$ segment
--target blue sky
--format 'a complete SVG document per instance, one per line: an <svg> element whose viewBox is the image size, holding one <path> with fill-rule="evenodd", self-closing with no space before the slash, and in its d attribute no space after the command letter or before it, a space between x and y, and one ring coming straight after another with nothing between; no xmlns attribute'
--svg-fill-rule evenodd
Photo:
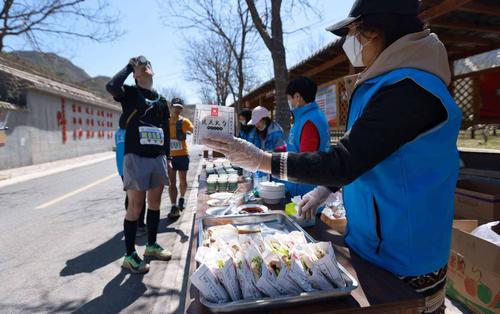
<svg viewBox="0 0 500 314"><path fill-rule="evenodd" d="M112 10L118 10L122 17L119 27L126 32L124 36L110 43L97 43L85 40L52 39L47 46L53 51L69 59L76 65L82 68L92 76L102 75L111 76L126 65L130 57L142 54L152 61L155 73L155 88L171 87L181 91L188 99L189 103L199 102L198 90L199 86L184 79L185 70L182 51L184 38L191 36L197 36L196 31L180 31L175 28L166 26L161 17L162 12L157 0L110 0ZM313 14L307 15L297 9L292 18L284 21L284 31L291 31L307 26L311 26L304 30L286 36L285 43L287 54L287 62L290 67L307 56L315 49L325 45L337 37L325 31L326 27L347 16L354 0L311 0L322 14L321 19ZM257 69L257 73L262 83L272 77L272 61L270 55L265 47L261 45L258 54L259 63ZM10 50L31 49L22 41L15 38L5 39ZM292 0L283 0L283 6L289 4Z"/></svg>

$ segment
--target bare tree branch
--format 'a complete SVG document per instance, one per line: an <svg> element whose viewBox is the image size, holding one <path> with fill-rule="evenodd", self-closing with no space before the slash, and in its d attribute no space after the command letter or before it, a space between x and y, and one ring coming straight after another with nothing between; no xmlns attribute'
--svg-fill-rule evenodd
<svg viewBox="0 0 500 314"><path fill-rule="evenodd" d="M242 4L244 0L237 0L230 3L220 0L190 0L181 2L169 0L167 5L163 4L167 13L165 17L169 25L182 29L190 28L214 34L221 39L233 55L231 69L230 90L234 100L238 100L238 107L242 107L242 102L243 94L246 88L246 79L248 72L254 68L244 65L250 60L251 48L254 46L248 44L256 41L256 37L254 34L255 29L250 19L250 11Z"/></svg>
<svg viewBox="0 0 500 314"><path fill-rule="evenodd" d="M93 5L85 5L89 0L40 0L36 1L24 0L5 0L0 15L0 51L2 50L5 37L12 36L24 36L27 42L34 45L33 48L39 48L45 35L62 37L85 38L100 42L114 39L124 34L116 28L119 18L117 14L110 15L106 14L109 4L104 0L96 0Z"/></svg>
<svg viewBox="0 0 500 314"><path fill-rule="evenodd" d="M215 95L217 105L225 106L230 92L232 66L233 64L232 60L233 56L229 48L219 37L213 36L200 40L192 40L188 42L188 47L185 51L185 61L187 70L186 75L187 79L199 83L204 94L203 96L207 96L208 92Z"/></svg>

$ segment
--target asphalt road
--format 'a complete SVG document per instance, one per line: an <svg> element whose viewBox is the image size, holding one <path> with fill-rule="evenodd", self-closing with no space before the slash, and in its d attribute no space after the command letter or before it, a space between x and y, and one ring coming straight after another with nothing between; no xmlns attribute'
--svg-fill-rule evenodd
<svg viewBox="0 0 500 314"><path fill-rule="evenodd" d="M0 313L41 313L46 312L113 313L124 312L129 313L150 312L160 295L162 279L167 266L166 262L152 261L150 272L143 276L130 274L120 268L124 250L123 234L124 198L120 177L116 173L114 159L101 162L5 187L0 189L0 297ZM179 242L186 243L190 237L176 228L176 223L167 218L170 206L167 190L164 191L158 242L168 248ZM188 176L189 184L193 181L200 158L198 149L191 153L191 169ZM143 254L146 236L138 238L138 253ZM177 291L167 292L182 294L180 286ZM173 255L174 261L180 257Z"/></svg>

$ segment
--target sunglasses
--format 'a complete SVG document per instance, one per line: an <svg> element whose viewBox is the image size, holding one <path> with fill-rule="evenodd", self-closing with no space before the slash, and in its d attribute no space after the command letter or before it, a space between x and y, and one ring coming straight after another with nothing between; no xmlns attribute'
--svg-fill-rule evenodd
<svg viewBox="0 0 500 314"><path fill-rule="evenodd" d="M137 60L137 65L150 65L151 67L151 62L143 56L139 56L136 60Z"/></svg>

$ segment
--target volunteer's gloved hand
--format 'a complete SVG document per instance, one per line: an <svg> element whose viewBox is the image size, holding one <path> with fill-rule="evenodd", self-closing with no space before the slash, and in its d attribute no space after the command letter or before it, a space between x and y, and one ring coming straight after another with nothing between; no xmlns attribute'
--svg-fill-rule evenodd
<svg viewBox="0 0 500 314"><path fill-rule="evenodd" d="M332 191L326 187L319 186L314 189L303 196L301 201L298 204L299 214L305 219L311 219L316 214L316 210L320 207L325 203Z"/></svg>
<svg viewBox="0 0 500 314"><path fill-rule="evenodd" d="M200 140L201 144L205 145L212 150L222 153L233 163L251 172L256 172L260 167L264 158L265 152L255 146L247 141L230 135L210 134L209 136Z"/></svg>

